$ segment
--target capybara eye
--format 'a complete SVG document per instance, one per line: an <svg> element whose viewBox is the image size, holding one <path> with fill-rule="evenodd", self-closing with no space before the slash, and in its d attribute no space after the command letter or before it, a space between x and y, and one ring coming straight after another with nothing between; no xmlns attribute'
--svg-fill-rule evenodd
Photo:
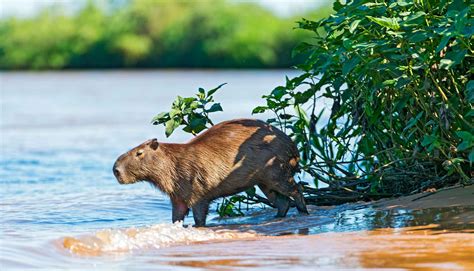
<svg viewBox="0 0 474 271"><path fill-rule="evenodd" d="M137 157L143 154L143 150L138 150L136 154Z"/></svg>

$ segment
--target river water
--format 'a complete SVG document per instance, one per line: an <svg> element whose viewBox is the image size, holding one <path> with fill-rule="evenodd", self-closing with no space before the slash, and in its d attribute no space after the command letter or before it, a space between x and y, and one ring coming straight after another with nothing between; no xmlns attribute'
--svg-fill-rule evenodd
<svg viewBox="0 0 474 271"><path fill-rule="evenodd" d="M229 83L214 96L223 106L224 112L214 114L216 121L240 117L251 117L251 109L261 103L260 97L296 73L292 71L116 71L0 73L1 113L0 201L1 206L0 267L6 269L42 268L47 270L56 269L155 270L208 269L212 270L334 268L383 268L432 270L473 268L474 241L469 222L449 228L448 234L439 234L447 230L438 226L440 221L449 221L459 214L473 213L474 208L462 207L435 210L427 217L408 211L382 213L364 207L310 208L311 216L301 217L292 209L286 219L273 219L274 211L269 209L250 210L245 218L219 220L213 209L207 220L212 227L203 229L170 224L171 210L168 198L145 183L123 186L117 183L111 171L112 164L120 154L150 138L171 142L185 142L191 137L179 131L167 140L162 127L150 125L151 118L159 112L166 111L176 95L188 96L194 94L198 87L211 88L223 83ZM399 251L398 257L390 256L387 251ZM439 261L449 250L452 257ZM401 260L406 256L414 260L407 263ZM193 218L187 217L185 223L190 224ZM258 116L264 120L268 115Z"/></svg>

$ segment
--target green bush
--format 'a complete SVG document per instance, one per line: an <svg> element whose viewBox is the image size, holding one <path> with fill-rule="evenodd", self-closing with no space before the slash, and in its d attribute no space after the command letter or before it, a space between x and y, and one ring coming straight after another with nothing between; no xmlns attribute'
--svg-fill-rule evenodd
<svg viewBox="0 0 474 271"><path fill-rule="evenodd" d="M472 36L474 28L471 10L468 1L413 1L403 0L381 1L356 0L345 3L334 2L335 14L319 21L301 20L299 27L313 32L313 43L303 43L296 48L296 53L303 52L309 56L304 63L298 65L303 75L287 80L286 85L277 87L266 98L266 105L255 108L254 113L270 110L276 113L276 118L270 121L286 130L298 144L302 156L301 167L318 181L324 182L335 188L347 187L361 192L378 193L408 193L431 187L437 187L460 181L466 183L473 180L474 147L473 122L474 82L472 78L473 57ZM332 101L332 108L325 108L330 115L328 120L322 123L322 113L315 110L322 98Z"/></svg>

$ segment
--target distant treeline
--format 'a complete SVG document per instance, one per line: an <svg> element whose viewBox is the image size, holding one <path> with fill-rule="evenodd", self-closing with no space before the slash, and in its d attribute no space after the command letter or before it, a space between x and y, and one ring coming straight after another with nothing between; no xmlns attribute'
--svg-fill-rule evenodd
<svg viewBox="0 0 474 271"><path fill-rule="evenodd" d="M180 67L187 68L279 68L288 67L301 61L292 59L291 50L300 42L308 38L309 33L293 29L297 26L296 21L302 17L318 18L327 15L331 10L329 6L290 18L281 18L255 3L236 3L222 0L182 1L157 1L135 0L119 5L98 6L91 1L71 16L54 6L43 11L33 18L8 18L0 21L0 69L19 69L130 68Z"/></svg>

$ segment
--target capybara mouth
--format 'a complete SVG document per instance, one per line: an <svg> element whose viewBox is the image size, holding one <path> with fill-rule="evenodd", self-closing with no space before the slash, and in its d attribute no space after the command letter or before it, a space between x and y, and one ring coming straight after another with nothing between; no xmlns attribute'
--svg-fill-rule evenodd
<svg viewBox="0 0 474 271"><path fill-rule="evenodd" d="M135 180L125 180L121 177L116 177L117 180L119 184L123 185L132 184L138 182Z"/></svg>
<svg viewBox="0 0 474 271"><path fill-rule="evenodd" d="M125 183L120 179L122 178L116 178L119 184L124 185L122 184L127 184Z"/></svg>
<svg viewBox="0 0 474 271"><path fill-rule="evenodd" d="M124 179L122 175L123 174L118 174L114 169L114 174L118 183L122 185L125 184L127 184L134 183L126 180L124 180Z"/></svg>

